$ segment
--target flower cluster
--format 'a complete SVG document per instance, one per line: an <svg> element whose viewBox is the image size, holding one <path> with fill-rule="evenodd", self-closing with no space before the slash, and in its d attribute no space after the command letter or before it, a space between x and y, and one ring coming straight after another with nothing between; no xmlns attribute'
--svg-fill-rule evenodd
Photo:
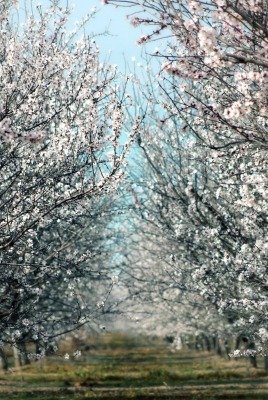
<svg viewBox="0 0 268 400"><path fill-rule="evenodd" d="M200 47L203 50L207 53L209 54L214 53L217 45L216 33L214 29L210 27L201 27L198 33L198 36ZM189 27L189 22L188 25Z"/></svg>

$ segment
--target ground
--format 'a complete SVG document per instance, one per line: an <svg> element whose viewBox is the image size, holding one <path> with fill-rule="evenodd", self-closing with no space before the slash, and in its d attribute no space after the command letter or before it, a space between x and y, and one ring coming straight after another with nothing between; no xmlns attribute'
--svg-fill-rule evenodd
<svg viewBox="0 0 268 400"><path fill-rule="evenodd" d="M157 339L135 338L127 336L106 334L99 338L91 338L88 345L81 358L76 360L66 360L62 357L50 357L40 362L35 362L18 370L11 368L7 374L0 373L0 400L74 400L95 399L110 400L114 399L165 400L181 399L204 400L239 400L268 400L268 372L263 369L259 360L260 367L256 369L252 368L248 360L241 360L237 361L220 358L212 353L188 350L174 351L163 341Z"/></svg>

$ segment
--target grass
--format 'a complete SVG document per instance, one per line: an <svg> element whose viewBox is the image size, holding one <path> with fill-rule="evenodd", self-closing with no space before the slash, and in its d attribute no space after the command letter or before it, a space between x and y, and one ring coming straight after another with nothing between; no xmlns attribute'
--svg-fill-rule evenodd
<svg viewBox="0 0 268 400"><path fill-rule="evenodd" d="M173 352L161 341L150 341L144 338L136 338L125 336L104 335L99 339L91 339L90 350L83 352L83 356L79 359L74 361L66 361L59 357L51 357L43 361L22 367L20 371L11 370L8 374L0 373L0 400L76 400L95 399L110 400L114 399L167 400L181 399L204 400L268 400L268 372L262 368L254 369L250 366L248 360L230 361L206 352L193 352L188 350Z"/></svg>

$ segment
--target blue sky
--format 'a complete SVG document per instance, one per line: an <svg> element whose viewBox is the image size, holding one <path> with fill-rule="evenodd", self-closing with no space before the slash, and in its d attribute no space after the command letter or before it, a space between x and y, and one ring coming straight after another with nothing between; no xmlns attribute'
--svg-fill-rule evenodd
<svg viewBox="0 0 268 400"><path fill-rule="evenodd" d="M87 29L89 33L101 34L106 31L109 31L110 35L100 36L96 37L96 41L100 48L100 52L101 58L105 58L110 54L110 63L118 65L120 69L124 72L125 59L130 66L133 62L132 57L135 57L137 63L142 62L141 57L142 47L135 44L137 40L144 32L144 28L141 27L135 28L130 24L126 17L127 13L130 13L130 9L126 8L118 8L111 5L103 5L99 0L78 0L74 1L70 0L68 4L75 4L75 9L72 18L73 21L79 20L95 6L98 11L94 19L89 22Z"/></svg>
<svg viewBox="0 0 268 400"><path fill-rule="evenodd" d="M97 11L95 16L88 23L86 27L86 31L89 35L96 34L95 40L100 49L100 60L107 60L109 58L109 64L117 64L122 73L126 72L125 64L128 64L127 72L133 69L133 63L137 65L141 64L145 66L145 62L142 54L145 55L145 46L137 46L136 42L142 34L150 32L149 28L141 26L134 28L126 18L127 14L133 13L133 9L125 7L116 7L112 5L103 5L100 0L59 0L64 7L68 1L69 8L74 6L74 10L71 15L69 26L71 31L74 27L76 22L81 20L95 7ZM30 4L33 5L32 10L39 3L44 10L54 0L19 0L21 10L31 8ZM160 43L153 43L146 46L148 52L153 53L154 48Z"/></svg>

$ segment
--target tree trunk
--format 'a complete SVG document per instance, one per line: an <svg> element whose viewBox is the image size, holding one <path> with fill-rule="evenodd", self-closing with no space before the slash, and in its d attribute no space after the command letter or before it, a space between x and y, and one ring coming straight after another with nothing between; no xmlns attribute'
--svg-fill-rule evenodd
<svg viewBox="0 0 268 400"><path fill-rule="evenodd" d="M241 335L237 335L239 336L236 336L234 343L234 350L239 350L242 339ZM240 359L238 358L234 358L235 361L237 361Z"/></svg>
<svg viewBox="0 0 268 400"><path fill-rule="evenodd" d="M235 346L235 350L238 349L239 349L241 341L241 335L239 335L236 337Z"/></svg>
<svg viewBox="0 0 268 400"><path fill-rule="evenodd" d="M268 358L267 354L264 358L264 366L265 370L268 370Z"/></svg>
<svg viewBox="0 0 268 400"><path fill-rule="evenodd" d="M0 355L2 366L2 367L5 372L8 371L8 363L7 358L2 348L0 348Z"/></svg>
<svg viewBox="0 0 268 400"><path fill-rule="evenodd" d="M200 336L195 336L195 350L200 351L201 349L201 347Z"/></svg>
<svg viewBox="0 0 268 400"><path fill-rule="evenodd" d="M213 346L215 351L218 356L222 357L223 355L220 343L218 336L213 336Z"/></svg>
<svg viewBox="0 0 268 400"><path fill-rule="evenodd" d="M231 353L231 348L229 344L228 339L225 339L224 342L224 347L227 355L229 358L229 354Z"/></svg>
<svg viewBox="0 0 268 400"><path fill-rule="evenodd" d="M254 355L250 356L249 355L251 365L253 366L251 367L257 368L257 361L255 353ZM253 341L249 341L249 343L247 347L247 349L251 350L255 350L255 343Z"/></svg>
<svg viewBox="0 0 268 400"><path fill-rule="evenodd" d="M30 360L27 356L27 351L25 343L22 343L20 347L21 352L21 356L22 364L24 365L28 365L30 364Z"/></svg>
<svg viewBox="0 0 268 400"><path fill-rule="evenodd" d="M13 349L14 365L16 369L20 369L21 364L20 359L18 348L14 346Z"/></svg>
<svg viewBox="0 0 268 400"><path fill-rule="evenodd" d="M205 347L206 345L206 349L209 353L211 350L211 343L208 336L204 335L203 338L204 336Z"/></svg>

